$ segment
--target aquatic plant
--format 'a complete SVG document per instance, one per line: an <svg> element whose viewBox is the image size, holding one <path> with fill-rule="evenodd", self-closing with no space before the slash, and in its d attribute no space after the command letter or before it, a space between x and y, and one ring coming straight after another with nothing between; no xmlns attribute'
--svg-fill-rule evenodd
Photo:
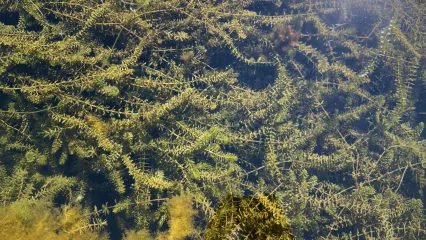
<svg viewBox="0 0 426 240"><path fill-rule="evenodd" d="M97 220L108 224L110 238L150 236L167 238L174 231L173 202L176 196L193 196L186 206L194 206L197 212L190 211L185 221L188 226L193 213L196 219L184 237L203 238L209 221L220 209L220 202L231 194L260 196L273 191L296 239L320 238L425 238L425 223L423 213L425 178L424 102L425 70L425 6L414 1L390 0L349 0L291 1L282 0L194 1L171 0L127 1L68 0L59 2L42 0L22 1L0 1L0 198L5 210L23 201L44 201L50 203L51 219L58 219L58 205L90 210Z"/></svg>
<svg viewBox="0 0 426 240"><path fill-rule="evenodd" d="M291 230L286 218L283 213L278 202L271 196L260 195L249 198L234 196L231 195L224 198L218 208L217 211L210 221L204 238L210 240L219 239L224 239L228 238L235 239L292 239Z"/></svg>
<svg viewBox="0 0 426 240"><path fill-rule="evenodd" d="M99 233L98 229L107 223L103 222L90 223L90 215L84 212L77 206L65 206L60 210L52 206L53 204L44 200L30 201L17 201L6 207L2 207L0 213L0 223L2 227L0 230L0 235L1 239L46 239L50 240L71 239L108 239L108 235Z"/></svg>

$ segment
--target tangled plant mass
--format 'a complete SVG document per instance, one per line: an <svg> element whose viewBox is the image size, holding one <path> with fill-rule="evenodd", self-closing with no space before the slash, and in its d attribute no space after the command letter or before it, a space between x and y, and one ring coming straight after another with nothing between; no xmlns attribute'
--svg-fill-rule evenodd
<svg viewBox="0 0 426 240"><path fill-rule="evenodd" d="M157 0L112 0L18 1L0 0L0 226L0 239L27 238L30 233L52 239L214 239L254 237L269 239L425 239L424 201L426 150L424 129L426 63L425 56L426 40L425 5L413 1L391 0L267 0L209 1ZM257 232L246 229L248 225Z"/></svg>

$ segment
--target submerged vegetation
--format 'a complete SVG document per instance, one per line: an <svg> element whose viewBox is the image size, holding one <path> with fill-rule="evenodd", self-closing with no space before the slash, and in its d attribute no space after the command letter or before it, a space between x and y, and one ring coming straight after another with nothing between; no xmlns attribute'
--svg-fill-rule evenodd
<svg viewBox="0 0 426 240"><path fill-rule="evenodd" d="M205 235L205 239L233 239L237 238L250 239L287 240L292 239L291 229L287 220L282 212L279 202L269 196L259 195L252 197L238 197L230 195L230 196L225 197L212 218L209 222Z"/></svg>
<svg viewBox="0 0 426 240"><path fill-rule="evenodd" d="M292 231L281 238L314 239L426 239L426 225L424 209L426 198L426 145L424 129L426 101L426 5L414 0L69 0L60 1L38 0L0 1L0 239L25 239L30 233L48 239L243 239L245 234L273 239L271 225ZM253 217L234 216L233 225L225 219L237 208ZM257 233L245 233L244 223L259 228ZM226 229L211 229L215 224Z"/></svg>

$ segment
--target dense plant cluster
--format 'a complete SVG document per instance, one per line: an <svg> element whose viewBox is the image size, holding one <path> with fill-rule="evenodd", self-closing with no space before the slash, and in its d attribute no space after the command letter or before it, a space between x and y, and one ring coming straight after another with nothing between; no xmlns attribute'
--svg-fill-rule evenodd
<svg viewBox="0 0 426 240"><path fill-rule="evenodd" d="M231 195L224 197L215 214L209 222L205 235L205 239L223 239L225 235L229 239L241 238L246 239L289 240L293 238L292 237L290 226L283 213L279 202L269 196L259 195L252 197L239 197Z"/></svg>
<svg viewBox="0 0 426 240"><path fill-rule="evenodd" d="M426 223L424 218L426 150L424 127L425 116L426 42L426 5L413 0L89 0L0 0L0 203L0 236L25 236L32 228L53 239L109 238L114 239L204 239L209 221L227 214L225 206L228 196L253 196L253 201L273 209L273 220L250 222L259 229L269 229L272 223L291 227L293 236L298 239L426 239ZM234 235L215 238L243 238L237 220L234 227L224 224ZM252 214L271 214L267 212L246 210ZM37 228L35 221L50 228ZM37 216L34 209L45 212ZM4 230L13 225L17 230ZM254 220L266 217L253 215Z"/></svg>

